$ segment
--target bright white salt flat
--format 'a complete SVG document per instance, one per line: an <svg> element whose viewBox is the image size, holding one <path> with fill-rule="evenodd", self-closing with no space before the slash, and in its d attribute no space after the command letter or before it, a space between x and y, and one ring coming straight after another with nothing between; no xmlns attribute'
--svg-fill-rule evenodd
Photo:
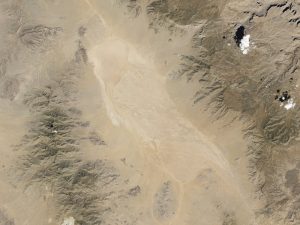
<svg viewBox="0 0 300 225"><path fill-rule="evenodd" d="M63 223L60 225L74 225L75 223L75 219L72 217L68 217L70 218L65 218Z"/></svg>
<svg viewBox="0 0 300 225"><path fill-rule="evenodd" d="M243 54L247 54L249 52L250 46L250 35L248 34L249 35L245 35L241 41L240 46L240 48Z"/></svg>
<svg viewBox="0 0 300 225"><path fill-rule="evenodd" d="M284 105L284 108L288 110L294 108L296 104L297 103L294 103L293 99L289 99L287 103L287 104Z"/></svg>

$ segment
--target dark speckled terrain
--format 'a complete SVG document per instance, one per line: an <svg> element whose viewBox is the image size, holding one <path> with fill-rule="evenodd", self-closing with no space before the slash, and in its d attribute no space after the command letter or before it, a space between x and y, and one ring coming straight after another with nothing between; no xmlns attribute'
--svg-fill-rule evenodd
<svg viewBox="0 0 300 225"><path fill-rule="evenodd" d="M189 225L300 225L300 175L299 130L300 126L299 89L299 23L300 3L295 0L254 1L222 0L88 0L76 1L40 0L34 1L12 0L0 0L0 178L0 225L152 225L156 224Z"/></svg>

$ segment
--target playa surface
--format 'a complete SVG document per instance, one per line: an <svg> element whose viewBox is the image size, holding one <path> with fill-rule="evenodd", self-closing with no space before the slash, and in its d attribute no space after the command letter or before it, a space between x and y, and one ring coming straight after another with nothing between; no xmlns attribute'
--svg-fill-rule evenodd
<svg viewBox="0 0 300 225"><path fill-rule="evenodd" d="M89 0L75 1L39 0L35 1L1 0L0 5L0 30L1 34L0 57L0 151L0 225L134 225L197 225L295 225L300 223L300 154L298 149L300 120L298 97L298 58L299 54L298 5L297 1L282 1L188 0L184 1L174 0Z"/></svg>

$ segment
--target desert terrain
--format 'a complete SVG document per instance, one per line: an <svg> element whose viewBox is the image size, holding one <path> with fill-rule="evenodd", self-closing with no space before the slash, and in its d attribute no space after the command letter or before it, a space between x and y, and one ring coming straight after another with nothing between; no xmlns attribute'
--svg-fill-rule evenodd
<svg viewBox="0 0 300 225"><path fill-rule="evenodd" d="M299 80L300 2L295 0L65 0L0 0L0 154L0 225L212 225L300 225L300 136Z"/></svg>

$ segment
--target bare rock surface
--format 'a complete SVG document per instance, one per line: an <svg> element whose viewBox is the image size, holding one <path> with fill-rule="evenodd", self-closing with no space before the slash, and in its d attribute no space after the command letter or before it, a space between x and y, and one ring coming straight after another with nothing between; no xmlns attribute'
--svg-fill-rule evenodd
<svg viewBox="0 0 300 225"><path fill-rule="evenodd" d="M0 225L171 225L300 225L300 158L299 147L300 109L299 80L300 2L296 0L118 0L63 0L0 0L0 164Z"/></svg>

